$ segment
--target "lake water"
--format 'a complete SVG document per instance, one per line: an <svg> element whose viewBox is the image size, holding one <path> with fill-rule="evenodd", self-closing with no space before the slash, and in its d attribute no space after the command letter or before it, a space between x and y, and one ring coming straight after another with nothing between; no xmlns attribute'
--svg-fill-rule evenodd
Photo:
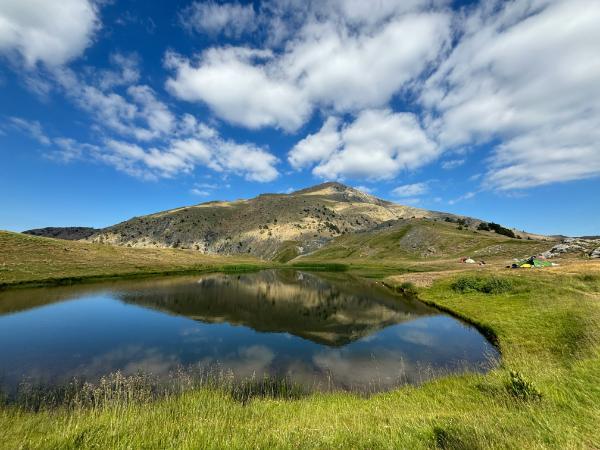
<svg viewBox="0 0 600 450"><path fill-rule="evenodd" d="M394 295L376 283L357 280L345 274L316 274L293 271L264 271L250 274L213 274L194 276L0 292L0 383L9 391L25 379L49 383L60 383L74 377L96 380L101 376L119 370L129 375L141 371L164 377L180 366L217 367L237 377L284 376L313 388L326 388L382 390L406 383L418 383L439 375L469 370L482 372L489 369L499 355L496 349L473 327L414 300Z"/></svg>

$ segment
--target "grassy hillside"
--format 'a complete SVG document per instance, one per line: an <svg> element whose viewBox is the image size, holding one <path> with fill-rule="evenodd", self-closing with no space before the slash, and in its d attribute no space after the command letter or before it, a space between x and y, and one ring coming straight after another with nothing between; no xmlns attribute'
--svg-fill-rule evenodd
<svg viewBox="0 0 600 450"><path fill-rule="evenodd" d="M548 249L552 244L546 241L512 239L492 233L470 230L459 230L455 224L425 219L410 219L397 221L374 230L339 236L320 249L308 255L298 257L298 241L284 241L270 263L244 254L231 256L207 255L197 250L156 248L134 248L104 244L60 240L0 231L0 286L23 283L50 283L79 281L84 279L208 270L217 270L226 266L262 266L285 263L296 265L328 264L339 261L355 268L369 266L386 266L386 273L397 273L402 267L406 270L432 270L454 265L461 255L489 261L499 261L503 264L510 262L512 258L531 255Z"/></svg>
<svg viewBox="0 0 600 450"><path fill-rule="evenodd" d="M73 282L82 279L165 273L176 273L185 271L208 270L238 266L251 267L263 264L255 258L248 256L229 257L204 255L196 251L168 249L139 249L53 239L8 232L0 231L0 287L22 283L49 283L70 278Z"/></svg>
<svg viewBox="0 0 600 450"><path fill-rule="evenodd" d="M185 248L213 254L246 254L268 259L283 261L292 256L309 252L318 248L336 236L371 229L387 221L413 217L443 217L443 214L395 204L381 200L357 190L337 183L326 183L311 188L287 194L264 194L252 199L226 202L215 201L134 218L102 230L88 239L98 242L145 248Z"/></svg>
<svg viewBox="0 0 600 450"><path fill-rule="evenodd" d="M440 275L431 288L420 289L419 295L425 301L461 315L497 336L503 358L501 366L486 375L466 375L443 378L418 387L408 387L368 397L344 393L332 394L314 394L304 398L288 400L265 395L243 403L225 389L201 388L155 401L143 400L128 402L117 399L107 405L30 412L9 406L0 407L0 448L376 448L599 448L600 396L600 263L589 261L545 270L505 271L498 283L498 275ZM505 287L499 292L485 293L476 289L485 285ZM474 290L464 291L464 286L472 286Z"/></svg>
<svg viewBox="0 0 600 450"><path fill-rule="evenodd" d="M503 259L509 262L514 258L530 256L549 249L553 243L543 240L513 239L491 232L460 228L456 224L433 220L421 219L409 219L387 224L376 229L340 236L336 238L322 248L299 258L294 261L337 261L362 263L366 262L388 264L401 260L434 262L444 259L457 259L464 256L469 256L477 260Z"/></svg>
<svg viewBox="0 0 600 450"><path fill-rule="evenodd" d="M477 231L481 220L395 204L338 183L326 183L288 194L264 194L247 200L227 201L213 201L134 218L101 230L72 228L48 228L29 231L37 235L74 239L78 236L92 242L138 248L171 248L192 250L206 254L254 256L263 259L284 263L296 257L313 253L316 258L367 258L376 259L450 257L479 250L481 256L499 254L513 246L517 249L531 247L527 244L510 244L498 234ZM517 231L519 237L540 240L545 238ZM514 232L495 224L499 230L510 234ZM404 239L395 239L403 233L407 235Z"/></svg>

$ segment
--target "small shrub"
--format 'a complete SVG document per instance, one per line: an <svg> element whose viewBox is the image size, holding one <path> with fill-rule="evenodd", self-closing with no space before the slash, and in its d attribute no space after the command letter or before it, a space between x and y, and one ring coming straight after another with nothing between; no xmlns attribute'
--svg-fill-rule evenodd
<svg viewBox="0 0 600 450"><path fill-rule="evenodd" d="M498 294L510 292L514 289L513 284L510 280L504 278L494 277L487 278L470 276L471 277L461 277L452 283L451 288L456 292L463 293L478 292L488 294Z"/></svg>
<svg viewBox="0 0 600 450"><path fill-rule="evenodd" d="M415 285L411 282L405 281L398 286L397 289L399 291L406 294L413 294L413 295L417 293L417 289Z"/></svg>
<svg viewBox="0 0 600 450"><path fill-rule="evenodd" d="M505 386L509 394L515 398L525 401L536 400L541 399L542 395L533 383L525 378L520 372L510 370L509 379Z"/></svg>
<svg viewBox="0 0 600 450"><path fill-rule="evenodd" d="M487 223L486 222L482 222L478 225L477 230L484 231L490 231L490 229Z"/></svg>

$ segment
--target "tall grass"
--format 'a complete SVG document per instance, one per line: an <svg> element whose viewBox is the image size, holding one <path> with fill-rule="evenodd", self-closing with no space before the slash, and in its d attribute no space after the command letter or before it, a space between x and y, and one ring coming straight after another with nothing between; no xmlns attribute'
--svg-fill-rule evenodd
<svg viewBox="0 0 600 450"><path fill-rule="evenodd" d="M107 374L95 382L74 378L62 383L50 383L28 380L22 381L13 393L0 392L1 404L35 412L60 408L73 409L100 409L114 407L126 408L134 404L145 404L158 401L168 397L199 389L208 389L222 391L240 403L245 404L255 398L298 399L310 394L311 389L287 377L269 376L237 378L232 372L218 367L203 368L191 366L179 368L170 372L165 378L142 372L127 376L120 371Z"/></svg>
<svg viewBox="0 0 600 450"><path fill-rule="evenodd" d="M452 283L451 287L455 292L464 293L470 293L475 292L487 294L499 294L512 292L514 288L514 284L511 280L494 276L490 277L472 276L465 276L459 278Z"/></svg>
<svg viewBox="0 0 600 450"><path fill-rule="evenodd" d="M516 287L509 295L475 291L467 295L451 288L452 279L440 280L430 288L419 289L419 296L428 302L490 329L498 338L503 357L502 364L485 375L465 374L440 378L417 387L406 387L365 397L350 393L328 392L296 397L290 386L256 380L233 390L213 389L209 384L187 390L196 382L178 384L181 393L157 397L150 403L133 401L124 408L108 401L108 406L93 408L57 408L49 411L29 412L23 408L0 406L0 448L393 448L427 449L436 448L600 448L598 425L600 417L600 304L596 278L540 271L530 272L515 271L505 275ZM118 398L130 398L122 392Z"/></svg>

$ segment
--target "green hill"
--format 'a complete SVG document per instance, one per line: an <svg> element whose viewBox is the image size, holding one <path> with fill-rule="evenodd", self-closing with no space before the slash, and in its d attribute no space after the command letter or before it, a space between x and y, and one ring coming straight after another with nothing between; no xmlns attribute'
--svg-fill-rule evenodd
<svg viewBox="0 0 600 450"><path fill-rule="evenodd" d="M547 250L552 244L546 240L530 239L515 239L491 232L481 231L434 219L407 219L384 225L375 229L341 236L334 239L322 248L294 260L360 262L369 262L392 263L399 260L407 260L416 261L421 260L436 261L444 259L468 256L478 260L487 259L525 257Z"/></svg>
<svg viewBox="0 0 600 450"><path fill-rule="evenodd" d="M84 238L91 242L138 248L169 248L186 249L209 255L249 255L267 260L286 262L305 255L320 258L412 258L449 257L482 250L481 256L496 254L512 254L512 247L519 249L530 248L529 244L518 244L496 234L477 230L482 220L395 204L375 197L339 183L325 183L288 194L264 194L252 199L227 202L215 201L179 208L139 217L96 231ZM52 231L52 236L72 236L71 232L60 233L60 229L46 228ZM516 232L518 238L543 238L522 232ZM45 230L36 230L38 235Z"/></svg>

